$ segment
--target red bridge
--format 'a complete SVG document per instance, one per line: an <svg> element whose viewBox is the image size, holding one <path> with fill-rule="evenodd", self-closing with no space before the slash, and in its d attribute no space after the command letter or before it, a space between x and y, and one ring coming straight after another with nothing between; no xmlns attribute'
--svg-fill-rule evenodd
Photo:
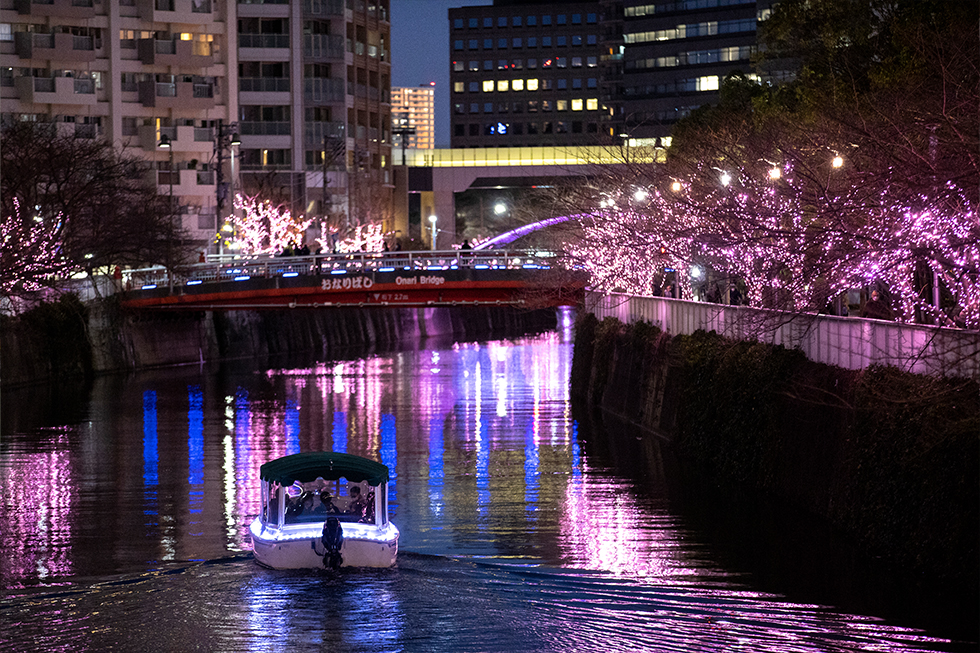
<svg viewBox="0 0 980 653"><path fill-rule="evenodd" d="M129 288L121 297L123 307L142 309L235 310L361 306L427 306L501 304L533 308L579 304L584 295L585 277L582 273L553 268L551 256L523 251L489 250L462 250L443 252L406 252L360 253L315 256L242 259L180 267L171 277L163 268L133 271L126 280Z"/></svg>

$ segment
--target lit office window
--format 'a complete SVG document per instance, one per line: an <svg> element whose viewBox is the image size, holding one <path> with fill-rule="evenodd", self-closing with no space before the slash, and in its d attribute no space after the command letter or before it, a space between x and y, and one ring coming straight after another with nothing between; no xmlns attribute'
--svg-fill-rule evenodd
<svg viewBox="0 0 980 653"><path fill-rule="evenodd" d="M583 111L583 99L571 99L571 111Z"/></svg>
<svg viewBox="0 0 980 653"><path fill-rule="evenodd" d="M705 76L697 78L696 82L698 91L715 91L719 89L719 76L715 75Z"/></svg>
<svg viewBox="0 0 980 653"><path fill-rule="evenodd" d="M460 93L464 92L465 88L465 86L464 82L454 82L454 92L459 93Z"/></svg>
<svg viewBox="0 0 980 653"><path fill-rule="evenodd" d="M568 100L556 100L556 111L568 111Z"/></svg>
<svg viewBox="0 0 980 653"><path fill-rule="evenodd" d="M537 91L539 87L539 79L533 78L528 80L526 85L528 91Z"/></svg>
<svg viewBox="0 0 980 653"><path fill-rule="evenodd" d="M505 92L509 90L509 80L498 80L496 86L496 90L499 92Z"/></svg>
<svg viewBox="0 0 980 653"><path fill-rule="evenodd" d="M482 92L493 92L494 88L494 80L484 80L482 83Z"/></svg>
<svg viewBox="0 0 980 653"><path fill-rule="evenodd" d="M511 85L513 91L524 91L524 79L514 79Z"/></svg>
<svg viewBox="0 0 980 653"><path fill-rule="evenodd" d="M598 111L598 102L596 98L590 98L586 100L586 109L589 111Z"/></svg>

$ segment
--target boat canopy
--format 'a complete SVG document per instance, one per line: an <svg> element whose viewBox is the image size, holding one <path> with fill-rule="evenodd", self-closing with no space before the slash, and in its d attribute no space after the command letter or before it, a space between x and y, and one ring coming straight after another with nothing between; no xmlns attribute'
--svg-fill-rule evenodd
<svg viewBox="0 0 980 653"><path fill-rule="evenodd" d="M332 452L307 452L286 456L267 462L260 467L260 477L263 481L284 486L290 485L297 481L304 483L313 481L319 477L331 481L343 478L355 483L365 481L373 487L389 481L389 470L384 464L351 454Z"/></svg>

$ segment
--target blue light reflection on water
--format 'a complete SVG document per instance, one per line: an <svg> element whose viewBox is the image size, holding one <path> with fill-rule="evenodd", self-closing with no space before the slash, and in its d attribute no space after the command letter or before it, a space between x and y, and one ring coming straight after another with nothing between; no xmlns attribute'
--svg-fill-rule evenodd
<svg viewBox="0 0 980 653"><path fill-rule="evenodd" d="M204 493L203 489L204 473L203 393L199 385L190 385L188 390L188 505L190 514L196 515L202 512ZM191 523L199 523L192 518Z"/></svg>
<svg viewBox="0 0 980 653"><path fill-rule="evenodd" d="M154 391L148 390L143 393L143 457L144 515L158 515L157 502L157 496L159 480L158 435L158 422L156 401L157 397ZM152 526L156 525L156 520L148 520L145 525Z"/></svg>

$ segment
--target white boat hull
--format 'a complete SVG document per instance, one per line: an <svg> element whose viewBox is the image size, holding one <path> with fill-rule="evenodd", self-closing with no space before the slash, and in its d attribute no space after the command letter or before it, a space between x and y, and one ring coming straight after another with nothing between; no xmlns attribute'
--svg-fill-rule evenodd
<svg viewBox="0 0 980 653"><path fill-rule="evenodd" d="M249 527L256 561L267 567L279 569L324 568L323 554L324 550L321 540L323 522L285 525L282 529L263 526L260 519L256 518ZM341 550L341 567L392 567L396 562L399 530L389 522L383 530L372 524L342 523L343 539Z"/></svg>

